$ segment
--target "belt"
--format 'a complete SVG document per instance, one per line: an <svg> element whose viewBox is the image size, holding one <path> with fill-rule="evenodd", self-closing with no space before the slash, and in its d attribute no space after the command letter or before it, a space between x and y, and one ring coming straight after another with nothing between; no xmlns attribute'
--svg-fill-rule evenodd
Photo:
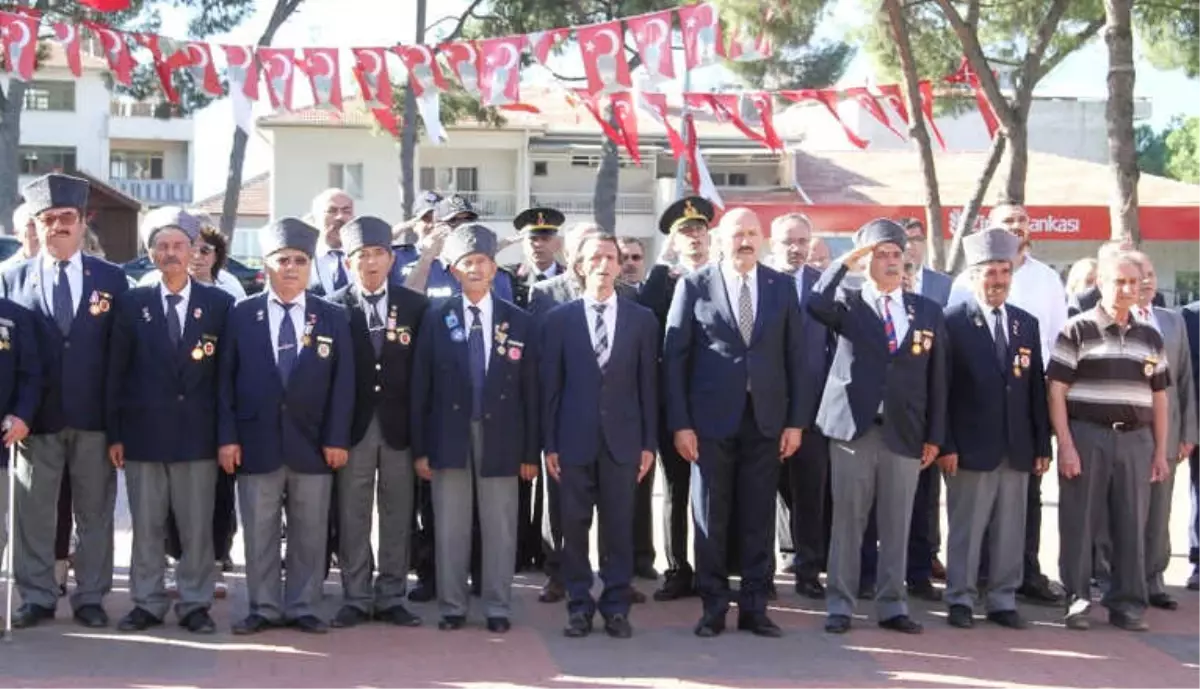
<svg viewBox="0 0 1200 689"><path fill-rule="evenodd" d="M1115 422L1087 421L1087 423L1119 433L1129 433L1144 429L1149 427L1146 423L1118 421Z"/></svg>

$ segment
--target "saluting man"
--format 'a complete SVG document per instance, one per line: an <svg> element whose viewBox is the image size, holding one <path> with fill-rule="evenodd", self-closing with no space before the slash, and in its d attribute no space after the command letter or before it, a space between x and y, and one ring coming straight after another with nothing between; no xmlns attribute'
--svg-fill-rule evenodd
<svg viewBox="0 0 1200 689"><path fill-rule="evenodd" d="M423 244L420 259L404 269L404 285L431 298L439 298L461 295L462 287L446 258L444 244L450 233L457 227L478 221L479 216L469 200L457 194L453 194L440 200L433 211L434 226ZM508 273L502 271L492 279L496 297L509 301L513 300L513 289L512 280ZM504 248L498 245L496 251Z"/></svg>
<svg viewBox="0 0 1200 689"><path fill-rule="evenodd" d="M481 592L489 631L502 634L510 629L512 579L516 546L518 478L531 481L537 474L537 464L526 463L539 449L535 334L531 317L513 304L492 296L492 280L496 273L496 234L479 224L470 224L458 228L446 239L446 260L464 291L461 296L438 300L426 311L417 340L412 403L412 442L417 474L432 482L433 509L436 516L437 590L442 617L438 629L455 630L464 627L468 608L468 576L473 515L478 508L482 548Z"/></svg>
<svg viewBox="0 0 1200 689"><path fill-rule="evenodd" d="M54 550L59 492L64 469L69 472L79 541L75 556L76 587L71 599L75 620L85 627L106 627L109 621L101 602L111 589L113 565L113 519L116 490L115 470L107 456L105 401L109 340L115 306L130 285L120 267L81 252L86 231L84 220L88 198L88 183L80 178L54 173L34 180L25 187L24 196L36 223L42 249L38 255L9 269L3 276L3 296L32 311L44 373L44 398L33 420L32 433L20 450L17 466L15 577L22 604L11 619L14 628L31 627L54 616L60 589L54 580Z"/></svg>
<svg viewBox="0 0 1200 689"><path fill-rule="evenodd" d="M344 306L349 313L355 364L355 398L349 463L336 474L339 510L339 560L343 579L344 605L333 620L334 627L352 627L373 618L400 626L418 626L421 621L402 605L406 593L415 481L410 451L409 410L413 355L420 320L429 303L426 297L388 281L394 257L390 247L391 229L385 221L366 215L353 219L342 230L343 246L351 263L352 285L331 295L330 301ZM375 495L379 495L379 573L372 590L371 526Z"/></svg>
<svg viewBox="0 0 1200 689"><path fill-rule="evenodd" d="M237 303L230 315L220 367L218 422L219 461L226 472L239 472L237 486L245 539L249 615L232 627L235 634L253 634L285 623L307 633L325 633L328 625L316 615L321 596L333 473L347 462L354 398L354 360L349 325L344 309L305 292L317 239L316 229L296 218L284 218L264 227L259 235L268 281L265 292ZM280 518L285 512L289 529L285 588L280 601Z"/></svg>
<svg viewBox="0 0 1200 689"><path fill-rule="evenodd" d="M141 226L142 239L162 278L159 284L131 289L118 306L112 334L107 395L109 457L116 468L124 468L133 525L131 597L135 607L119 622L120 631L140 631L162 624L171 603L164 585L166 541L170 514L174 514L182 553L175 570L179 597L175 610L181 626L195 633L215 633L215 625L208 612L214 595L212 520L217 478L217 357L233 298L221 289L194 282L188 276L188 262L201 225L198 220L178 207L164 207L147 214Z"/></svg>

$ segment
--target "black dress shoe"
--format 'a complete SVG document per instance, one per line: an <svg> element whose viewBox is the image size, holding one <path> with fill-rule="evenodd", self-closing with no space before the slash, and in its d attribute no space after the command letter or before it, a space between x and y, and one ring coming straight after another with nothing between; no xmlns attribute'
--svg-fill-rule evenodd
<svg viewBox="0 0 1200 689"><path fill-rule="evenodd" d="M88 628L103 628L109 626L109 618L101 606L93 604L80 606L74 613L74 618L78 624Z"/></svg>
<svg viewBox="0 0 1200 689"><path fill-rule="evenodd" d="M251 614L242 620L232 625L232 633L235 635L252 635L280 626L277 622L272 621L258 614Z"/></svg>
<svg viewBox="0 0 1200 689"><path fill-rule="evenodd" d="M824 599L826 595L825 589L817 579L801 579L796 581L795 586L796 593L811 599L818 600Z"/></svg>
<svg viewBox="0 0 1200 689"><path fill-rule="evenodd" d="M931 602L940 602L942 599L942 592L938 589L934 587L931 581L925 581L909 584L907 587L908 595L913 598L924 600Z"/></svg>
<svg viewBox="0 0 1200 689"><path fill-rule="evenodd" d="M352 606L346 605L340 609L331 622L331 626L335 628L351 628L368 621L369 617L364 611Z"/></svg>
<svg viewBox="0 0 1200 689"><path fill-rule="evenodd" d="M511 628L511 623L509 619L505 617L488 617L486 620L486 627L489 632L500 634L508 632Z"/></svg>
<svg viewBox="0 0 1200 689"><path fill-rule="evenodd" d="M757 636L773 638L777 638L782 636L782 630L764 613L752 613L748 614L739 614L737 626L740 631L748 631Z"/></svg>
<svg viewBox="0 0 1200 689"><path fill-rule="evenodd" d="M326 634L330 626L319 618L313 615L303 615L288 621L287 626L295 629L301 632L311 634Z"/></svg>
<svg viewBox="0 0 1200 689"><path fill-rule="evenodd" d="M34 604L23 604L14 612L11 621L12 627L18 629L35 627L41 622L45 620L52 620L55 615L55 609L47 608Z"/></svg>
<svg viewBox="0 0 1200 689"><path fill-rule="evenodd" d="M647 599L646 595L637 589L630 587L630 602L633 604L642 604L646 603Z"/></svg>
<svg viewBox="0 0 1200 689"><path fill-rule="evenodd" d="M126 632L140 632L152 627L160 626L163 621L141 607L135 607L120 620L117 627L119 631Z"/></svg>
<svg viewBox="0 0 1200 689"><path fill-rule="evenodd" d="M989 622L1008 628L1018 630L1027 628L1025 622L1015 610L1006 610L989 612L986 618Z"/></svg>
<svg viewBox="0 0 1200 689"><path fill-rule="evenodd" d="M438 629L444 631L452 631L462 629L465 625L466 620L465 616L455 615L449 615L443 617L438 624Z"/></svg>
<svg viewBox="0 0 1200 689"><path fill-rule="evenodd" d="M1058 606L1063 604L1064 596L1057 592L1046 577L1043 576L1035 580L1025 582L1021 587L1017 589L1016 594L1028 602L1043 606Z"/></svg>
<svg viewBox="0 0 1200 689"><path fill-rule="evenodd" d="M549 578L541 590L538 597L538 602L551 604L561 602L565 597L565 589L562 582L554 578Z"/></svg>
<svg viewBox="0 0 1200 689"><path fill-rule="evenodd" d="M422 623L421 619L406 609L403 605L399 604L375 613L374 619L378 621L386 622L396 626L405 627L419 627Z"/></svg>
<svg viewBox="0 0 1200 689"><path fill-rule="evenodd" d="M573 638L582 638L589 635L593 629L593 621L591 616L580 613L574 613L568 616L567 624L563 630L564 637Z"/></svg>
<svg viewBox="0 0 1200 689"><path fill-rule="evenodd" d="M181 619L179 623L182 628L186 629L190 632L198 634L211 634L215 633L216 629L215 623L206 609L196 609Z"/></svg>
<svg viewBox="0 0 1200 689"><path fill-rule="evenodd" d="M652 565L643 565L643 566L636 568L634 572L634 576L640 579L655 581L658 579L658 574Z"/></svg>
<svg viewBox="0 0 1200 689"><path fill-rule="evenodd" d="M879 621L878 626L884 629L909 634L921 634L923 631L923 626L906 615L898 615L887 619Z"/></svg>
<svg viewBox="0 0 1200 689"><path fill-rule="evenodd" d="M654 600L661 602L671 601L695 596L696 592L693 586L691 572L681 574L668 574L662 587L653 594Z"/></svg>
<svg viewBox="0 0 1200 689"><path fill-rule="evenodd" d="M408 600L412 602L421 603L432 601L436 598L436 586L428 582L419 581L417 585L408 595Z"/></svg>
<svg viewBox="0 0 1200 689"><path fill-rule="evenodd" d="M827 617L824 628L826 633L835 634L846 634L851 628L851 617L844 615L838 615L834 614Z"/></svg>
<svg viewBox="0 0 1200 689"><path fill-rule="evenodd" d="M1173 611L1178 608L1178 602L1167 593L1157 593L1150 596L1148 600L1150 606L1164 610Z"/></svg>
<svg viewBox="0 0 1200 689"><path fill-rule="evenodd" d="M1148 624L1139 616L1134 616L1123 613L1115 612L1109 613L1109 623L1113 626L1126 631L1137 632L1143 632L1149 629Z"/></svg>
<svg viewBox="0 0 1200 689"><path fill-rule="evenodd" d="M947 619L949 625L957 628L966 629L972 628L974 623L972 610L969 606L955 604L950 606Z"/></svg>
<svg viewBox="0 0 1200 689"><path fill-rule="evenodd" d="M618 613L605 618L604 628L606 633L612 638L627 639L632 636L632 628L627 617L623 614Z"/></svg>
<svg viewBox="0 0 1200 689"><path fill-rule="evenodd" d="M699 621L694 629L694 633L697 637L704 638L712 638L717 636L724 632L726 625L724 615L718 616L705 614Z"/></svg>

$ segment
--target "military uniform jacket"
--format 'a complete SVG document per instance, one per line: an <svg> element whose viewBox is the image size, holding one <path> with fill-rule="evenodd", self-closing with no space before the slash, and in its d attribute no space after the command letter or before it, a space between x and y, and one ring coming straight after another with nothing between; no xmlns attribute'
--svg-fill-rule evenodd
<svg viewBox="0 0 1200 689"><path fill-rule="evenodd" d="M0 419L12 414L30 426L38 407L42 392L42 368L39 356L33 314L7 299L0 299ZM9 452L0 452L0 467L7 466Z"/></svg>
<svg viewBox="0 0 1200 689"><path fill-rule="evenodd" d="M466 469L470 442L472 393L466 336L467 322L464 317L461 296L432 301L423 319L418 336L412 388L412 450L414 458L428 457L432 469ZM536 456L540 450L537 363L537 337L531 316L511 303L493 297L491 354L485 375L481 419L485 447L480 473L486 477L516 476L523 460Z"/></svg>
<svg viewBox="0 0 1200 689"><path fill-rule="evenodd" d="M385 310L385 335L380 356L376 358L368 325L367 301L363 300L360 287L352 284L333 294L329 301L344 306L349 315L355 365L355 392L354 413L350 437L352 445L361 442L372 420L378 416L380 430L387 445L394 449L407 449L410 444L410 411L412 366L421 319L428 305L428 299L395 283L387 285L387 304Z"/></svg>
<svg viewBox="0 0 1200 689"><path fill-rule="evenodd" d="M300 473L324 473L330 471L322 452L323 447L349 449L354 400L354 362L349 320L344 309L308 293L305 301L304 332L297 332L299 351L286 388L278 372L268 320L267 291L238 302L230 314L226 329L224 352L219 358L218 445L240 444L242 455L241 473L269 473L285 465Z"/></svg>
<svg viewBox="0 0 1200 689"><path fill-rule="evenodd" d="M0 295L31 311L42 368L43 395L41 403L30 427L33 434L55 433L67 427L85 431L103 431L105 423L105 388L108 366L110 334L116 306L129 287L127 278L119 267L95 257L82 255L82 288L76 312L68 336L63 336L54 319L52 307L52 285L43 285L40 254L9 268L0 281Z"/></svg>
<svg viewBox="0 0 1200 689"><path fill-rule="evenodd" d="M106 407L108 443L124 443L125 460L167 462L217 459L217 400L218 358L223 351L226 320L234 299L221 289L192 281L179 344L171 344L160 285L132 288L117 306L111 337Z"/></svg>

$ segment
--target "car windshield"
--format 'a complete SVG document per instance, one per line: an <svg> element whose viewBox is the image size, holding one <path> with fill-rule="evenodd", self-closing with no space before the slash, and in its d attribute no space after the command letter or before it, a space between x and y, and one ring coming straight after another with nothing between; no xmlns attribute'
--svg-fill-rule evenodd
<svg viewBox="0 0 1200 689"><path fill-rule="evenodd" d="M19 240L11 237L0 237L0 262L7 259L19 251L21 246Z"/></svg>

